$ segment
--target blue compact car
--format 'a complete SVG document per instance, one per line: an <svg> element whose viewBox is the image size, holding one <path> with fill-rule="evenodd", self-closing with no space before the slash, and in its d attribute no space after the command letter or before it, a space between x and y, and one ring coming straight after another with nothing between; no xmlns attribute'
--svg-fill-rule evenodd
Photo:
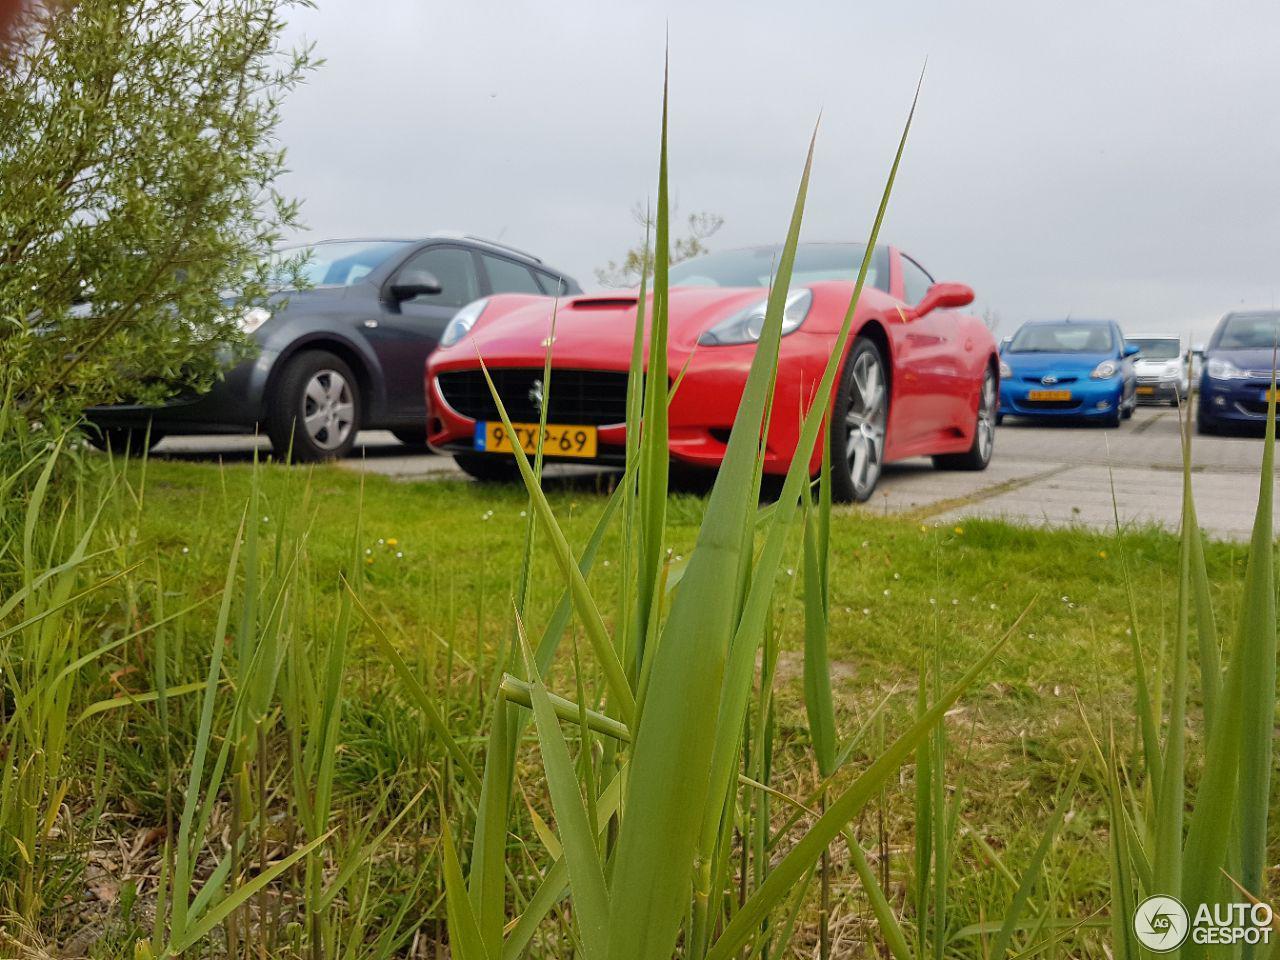
<svg viewBox="0 0 1280 960"><path fill-rule="evenodd" d="M1049 419L1097 419L1107 426L1118 427L1122 418L1129 418L1137 404L1136 391L1137 382L1133 359L1140 351L1136 345L1127 344L1118 324L1112 321L1083 320L1029 321L1001 345L999 423L1007 416Z"/></svg>
<svg viewBox="0 0 1280 960"><path fill-rule="evenodd" d="M1274 350L1280 335L1280 311L1230 312L1221 320L1207 344L1202 365L1197 423L1199 432L1205 434L1220 433L1231 427L1264 426L1268 409L1268 392L1271 387Z"/></svg>

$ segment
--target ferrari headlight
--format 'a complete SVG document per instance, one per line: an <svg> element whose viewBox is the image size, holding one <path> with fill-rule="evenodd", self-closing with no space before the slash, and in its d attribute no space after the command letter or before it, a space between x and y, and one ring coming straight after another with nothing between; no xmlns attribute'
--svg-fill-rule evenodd
<svg viewBox="0 0 1280 960"><path fill-rule="evenodd" d="M1002 360L1001 359L999 366L999 375L1002 380L1012 379L1013 373L1012 369L1008 363Z"/></svg>
<svg viewBox="0 0 1280 960"><path fill-rule="evenodd" d="M1118 369L1118 365L1116 361L1112 360L1105 360L1096 366L1091 374L1091 378L1096 379L1107 379L1115 375Z"/></svg>
<svg viewBox="0 0 1280 960"><path fill-rule="evenodd" d="M487 306L488 298L481 298L470 303L459 309L446 327L440 341L440 346L445 347L451 346L458 341L470 331L482 314Z"/></svg>
<svg viewBox="0 0 1280 960"><path fill-rule="evenodd" d="M271 318L271 312L262 306L255 306L246 310L239 321L242 331L247 334L253 333Z"/></svg>
<svg viewBox="0 0 1280 960"><path fill-rule="evenodd" d="M1225 380L1247 378L1248 374L1227 360L1217 358L1213 358L1207 361L1205 368L1208 377L1212 379Z"/></svg>
<svg viewBox="0 0 1280 960"><path fill-rule="evenodd" d="M734 314L703 333L697 342L703 345L724 345L757 342L762 334L767 306L767 298ZM812 292L807 289L789 291L785 301L781 330L783 336L795 331L806 317L812 303Z"/></svg>

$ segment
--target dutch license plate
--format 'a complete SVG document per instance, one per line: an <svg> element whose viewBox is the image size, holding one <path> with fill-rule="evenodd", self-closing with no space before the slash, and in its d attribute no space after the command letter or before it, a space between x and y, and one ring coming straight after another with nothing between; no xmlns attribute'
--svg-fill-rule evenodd
<svg viewBox="0 0 1280 960"><path fill-rule="evenodd" d="M501 422L482 422L476 424L474 439L475 450L491 453L513 453L516 441L527 454L536 454L539 424L513 423L514 439ZM548 424L543 433L543 452L549 456L584 458L594 458L597 452L597 430L594 426Z"/></svg>
<svg viewBox="0 0 1280 960"><path fill-rule="evenodd" d="M1066 401L1072 398L1071 390L1032 390L1028 392L1028 399L1034 401Z"/></svg>
<svg viewBox="0 0 1280 960"><path fill-rule="evenodd" d="M1137 393L1143 395L1153 395L1156 389L1152 386L1139 386L1135 389Z"/></svg>

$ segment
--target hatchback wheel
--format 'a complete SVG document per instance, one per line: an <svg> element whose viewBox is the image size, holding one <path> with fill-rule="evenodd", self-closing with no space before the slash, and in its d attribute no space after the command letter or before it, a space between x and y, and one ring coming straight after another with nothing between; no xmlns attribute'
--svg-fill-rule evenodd
<svg viewBox="0 0 1280 960"><path fill-rule="evenodd" d="M882 472L890 394L885 362L876 344L868 338L857 337L850 352L837 396L831 423L832 477L832 498L842 502L864 502L873 494Z"/></svg>
<svg viewBox="0 0 1280 960"><path fill-rule="evenodd" d="M308 351L289 360L269 400L267 432L278 457L303 462L343 457L351 451L359 428L362 403L358 383L350 368L341 358L325 351Z"/></svg>

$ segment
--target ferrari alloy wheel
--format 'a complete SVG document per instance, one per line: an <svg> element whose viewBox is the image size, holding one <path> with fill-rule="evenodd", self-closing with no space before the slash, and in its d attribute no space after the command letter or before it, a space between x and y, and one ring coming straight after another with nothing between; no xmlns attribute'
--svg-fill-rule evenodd
<svg viewBox="0 0 1280 960"><path fill-rule="evenodd" d="M889 401L889 382L883 357L873 341L859 336L851 349L839 392L832 422L832 498L845 502L865 502L875 490L882 472ZM843 451L843 464L833 455Z"/></svg>
<svg viewBox="0 0 1280 960"><path fill-rule="evenodd" d="M934 466L939 469L981 471L987 468L992 456L995 438L995 428L1000 419L998 415L998 391L994 372L989 366L985 373L980 393L972 444L964 453L933 456Z"/></svg>

